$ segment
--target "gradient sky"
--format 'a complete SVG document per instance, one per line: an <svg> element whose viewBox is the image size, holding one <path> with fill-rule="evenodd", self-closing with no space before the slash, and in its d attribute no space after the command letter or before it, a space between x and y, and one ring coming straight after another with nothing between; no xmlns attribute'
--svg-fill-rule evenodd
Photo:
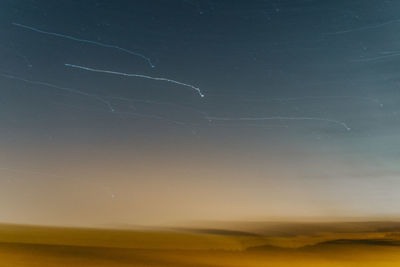
<svg viewBox="0 0 400 267"><path fill-rule="evenodd" d="M56 225L159 224L196 220L266 220L277 217L398 216L400 208L400 105L400 33L400 1L362 0L347 1L297 0L236 1L220 0L85 1L1 0L0 8L0 222ZM129 77L68 67L65 63L101 70L166 78L197 87L206 95L203 99L192 87L137 77ZM155 69L144 58L117 48L124 48L149 58L154 63Z"/></svg>

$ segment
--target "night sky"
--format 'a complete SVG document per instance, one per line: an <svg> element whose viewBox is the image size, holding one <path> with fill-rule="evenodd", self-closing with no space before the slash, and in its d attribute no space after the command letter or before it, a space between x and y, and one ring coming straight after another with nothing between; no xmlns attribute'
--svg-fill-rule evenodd
<svg viewBox="0 0 400 267"><path fill-rule="evenodd" d="M107 225L157 225L195 220L265 220L277 218L396 217L400 208L400 74L400 1L364 0L347 1L295 0L236 1L220 0L107 0L87 1L1 0L0 9L0 222L88 226Z"/></svg>

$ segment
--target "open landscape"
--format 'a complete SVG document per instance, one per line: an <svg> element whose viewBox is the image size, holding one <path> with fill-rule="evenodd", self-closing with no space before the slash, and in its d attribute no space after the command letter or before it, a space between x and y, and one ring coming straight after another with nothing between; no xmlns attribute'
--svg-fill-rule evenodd
<svg viewBox="0 0 400 267"><path fill-rule="evenodd" d="M0 266L10 267L35 266L291 266L295 264L299 266L395 266L400 263L400 223L388 222L317 223L238 223L230 224L226 229L194 228L114 230L108 229L60 228L12 225L0 225Z"/></svg>

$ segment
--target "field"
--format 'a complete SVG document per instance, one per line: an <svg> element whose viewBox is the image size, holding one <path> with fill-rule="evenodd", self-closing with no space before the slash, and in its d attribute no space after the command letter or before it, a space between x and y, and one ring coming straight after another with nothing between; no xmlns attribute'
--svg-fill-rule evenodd
<svg viewBox="0 0 400 267"><path fill-rule="evenodd" d="M360 266L400 266L400 223L388 222L326 223L263 223L239 223L227 225L223 228L188 228L112 230L107 229L59 228L12 225L0 225L0 266L10 267L29 266L293 266Z"/></svg>

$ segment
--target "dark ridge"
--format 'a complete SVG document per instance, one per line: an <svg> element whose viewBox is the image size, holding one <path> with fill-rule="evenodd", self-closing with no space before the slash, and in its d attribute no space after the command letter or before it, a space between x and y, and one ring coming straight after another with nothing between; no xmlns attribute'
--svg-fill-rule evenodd
<svg viewBox="0 0 400 267"><path fill-rule="evenodd" d="M348 221L350 222L233 222L229 224L227 223L231 229L247 232L251 232L263 236L269 236L292 237L299 235L313 235L317 233L323 233L327 232L332 233L349 233L372 232L400 232L400 222L396 221L366 221L354 222Z"/></svg>
<svg viewBox="0 0 400 267"><path fill-rule="evenodd" d="M384 227L377 228L376 232L377 231L378 232L400 232L400 226L398 225L394 226Z"/></svg>
<svg viewBox="0 0 400 267"><path fill-rule="evenodd" d="M400 246L400 241L396 240L386 239L358 239L354 240L350 239L337 239L339 240L335 240L323 242L316 245L314 246L327 245L364 245L383 246Z"/></svg>
<svg viewBox="0 0 400 267"><path fill-rule="evenodd" d="M321 248L328 247L332 245L351 246L357 245L372 246L385 246L400 247L400 240L384 239L339 239L335 240L327 241L319 243L312 245L308 245L303 247L295 248L288 248L278 247L270 245L266 245L251 247L248 248L247 251L277 251L289 250L294 251L309 250Z"/></svg>

